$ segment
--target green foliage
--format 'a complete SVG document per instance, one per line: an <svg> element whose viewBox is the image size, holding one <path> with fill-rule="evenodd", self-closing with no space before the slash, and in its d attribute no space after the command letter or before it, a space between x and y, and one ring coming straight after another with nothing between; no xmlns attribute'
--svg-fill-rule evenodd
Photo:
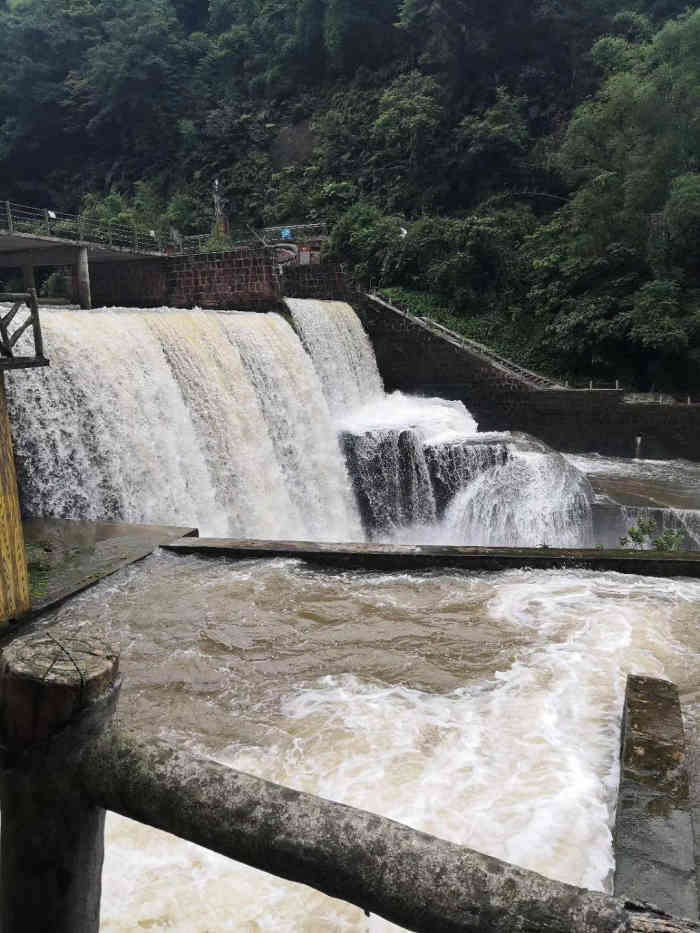
<svg viewBox="0 0 700 933"><path fill-rule="evenodd" d="M69 296L70 288L70 284L68 278L62 270L54 270L48 277L41 287L40 293L43 297L56 298L65 298Z"/></svg>
<svg viewBox="0 0 700 933"><path fill-rule="evenodd" d="M635 525L629 528L627 535L620 538L621 547L633 546L640 550L651 549L662 552L680 552L686 548L686 535L681 529L667 529L659 535L656 522L652 519L640 518Z"/></svg>
<svg viewBox="0 0 700 933"><path fill-rule="evenodd" d="M550 372L573 377L618 378L640 388L700 388L700 12L679 0L568 0L528 3L517 0L102 0L13 0L0 3L0 177L6 180L5 198L77 211L105 226L132 225L163 237L213 230L212 185L216 177L234 227L318 219L337 224L327 255L349 264L357 280L428 295L467 332ZM303 133L305 141L301 157L279 143Z"/></svg>

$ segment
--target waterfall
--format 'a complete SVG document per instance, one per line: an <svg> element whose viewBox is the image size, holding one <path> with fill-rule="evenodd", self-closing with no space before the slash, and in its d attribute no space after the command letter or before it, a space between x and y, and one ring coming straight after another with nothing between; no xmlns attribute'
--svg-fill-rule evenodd
<svg viewBox="0 0 700 933"><path fill-rule="evenodd" d="M337 437L331 426L328 408L312 363L291 327L278 314L231 314L220 316L219 320L233 344L238 347L249 378L256 392L265 422L293 504L304 517L307 535L313 538L339 541L362 538L351 488L341 455Z"/></svg>
<svg viewBox="0 0 700 933"><path fill-rule="evenodd" d="M311 357L318 373L331 411L335 415L341 415L383 394L383 386L372 346L357 316L349 304L342 302L286 298L285 302L290 311L301 340Z"/></svg>
<svg viewBox="0 0 700 933"><path fill-rule="evenodd" d="M342 302L286 300L299 335L282 315L271 313L100 310L92 312L45 310L41 316L51 367L7 377L24 515L199 526L202 535L332 541L372 540L465 545L586 545L592 541L591 488L582 474L546 445L521 435L478 433L478 426L462 402L384 393L371 345L353 309Z"/></svg>
<svg viewBox="0 0 700 933"><path fill-rule="evenodd" d="M447 510L439 534L444 543L478 546L584 547L592 545L592 490L586 478L555 451L525 450L518 444L510 447L508 461L479 475L457 495Z"/></svg>
<svg viewBox="0 0 700 933"><path fill-rule="evenodd" d="M26 515L198 525L203 534L269 538L356 539L361 536L359 520L318 377L289 325L276 315L259 316L197 312L111 310L91 312L43 311L42 325L52 364L48 370L28 372L8 381L23 508Z"/></svg>
<svg viewBox="0 0 700 933"><path fill-rule="evenodd" d="M197 519L215 534L226 533L227 523L217 507L215 491L195 427L178 385L164 357L162 345L148 325L146 315L42 310L42 328L52 367L13 374L6 381L23 511L28 516L155 522L184 525Z"/></svg>

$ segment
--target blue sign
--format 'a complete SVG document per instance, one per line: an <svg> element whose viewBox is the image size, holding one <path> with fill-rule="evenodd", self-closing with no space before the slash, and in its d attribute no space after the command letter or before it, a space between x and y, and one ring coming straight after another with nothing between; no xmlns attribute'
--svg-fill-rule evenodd
<svg viewBox="0 0 700 933"><path fill-rule="evenodd" d="M287 227L281 229L281 240L292 240L292 230Z"/></svg>

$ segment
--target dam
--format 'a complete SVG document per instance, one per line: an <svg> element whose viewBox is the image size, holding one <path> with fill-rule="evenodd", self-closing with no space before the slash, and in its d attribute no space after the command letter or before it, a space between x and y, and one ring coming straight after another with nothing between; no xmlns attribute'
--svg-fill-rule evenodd
<svg viewBox="0 0 700 933"><path fill-rule="evenodd" d="M376 812L572 884L610 892L614 868L612 832L618 777L619 719L627 673L669 678L679 685L691 737L698 712L696 677L700 646L695 618L700 582L591 572L513 570L492 574L449 571L374 573L315 570L294 559L232 561L158 553L41 618L40 623L89 619L122 642L122 721L247 772ZM340 542L419 543L544 547L590 547L654 507L695 546L696 471L677 463L678 497L640 494L654 484L653 466L562 454L528 434L481 430L463 401L385 392L371 343L352 308L343 302L289 299L284 313L112 309L89 312L46 310L41 320L53 367L11 380L8 391L23 515L196 526L207 536ZM393 930L388 922L309 890L248 869L116 815L109 814L101 929L165 929L191 933L240 930Z"/></svg>
<svg viewBox="0 0 700 933"><path fill-rule="evenodd" d="M623 514L610 497L596 494L584 470L534 437L515 432L481 431L463 402L384 391L371 344L352 308L343 302L287 299L287 313L190 312L167 310L44 311L42 324L53 357L51 370L25 373L8 387L23 515L197 526L203 536L270 539L550 547L615 546L635 518L633 505ZM683 524L688 546L697 547L693 509L679 515L661 509L659 523Z"/></svg>

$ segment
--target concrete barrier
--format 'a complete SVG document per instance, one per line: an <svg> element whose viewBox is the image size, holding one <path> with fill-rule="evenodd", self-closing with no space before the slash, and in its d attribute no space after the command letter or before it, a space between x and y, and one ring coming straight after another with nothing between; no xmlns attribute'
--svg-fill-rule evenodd
<svg viewBox="0 0 700 933"><path fill-rule="evenodd" d="M671 913L694 919L698 919L698 902L693 825L689 797L689 781L686 763L684 731L677 688L669 682L648 677L630 676L627 683L622 725L620 779L614 841L616 865L615 876L615 892L617 896L648 901Z"/></svg>
<svg viewBox="0 0 700 933"><path fill-rule="evenodd" d="M302 559L319 566L376 572L448 568L472 571L498 571L521 568L544 569L585 569L603 572L617 572L664 577L700 577L700 552L666 553L651 551L566 549L552 548L481 548L408 545L356 544L326 544L314 542L257 541L253 540L192 538L169 543L162 547L175 553L239 559L249 559L285 557Z"/></svg>

